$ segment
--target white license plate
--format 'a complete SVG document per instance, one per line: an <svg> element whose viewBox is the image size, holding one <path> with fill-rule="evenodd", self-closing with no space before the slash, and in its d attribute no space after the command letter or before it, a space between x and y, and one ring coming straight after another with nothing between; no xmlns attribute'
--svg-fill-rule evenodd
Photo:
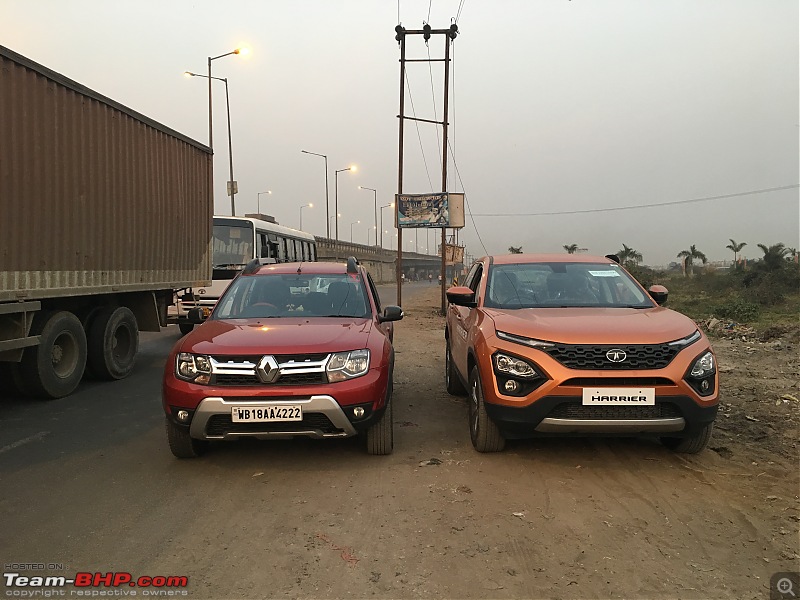
<svg viewBox="0 0 800 600"><path fill-rule="evenodd" d="M232 422L263 422L286 421L302 421L302 407L299 405L253 405L248 406L232 406L231 413Z"/></svg>
<svg viewBox="0 0 800 600"><path fill-rule="evenodd" d="M605 405L655 405L655 388L583 388L582 402L583 406Z"/></svg>

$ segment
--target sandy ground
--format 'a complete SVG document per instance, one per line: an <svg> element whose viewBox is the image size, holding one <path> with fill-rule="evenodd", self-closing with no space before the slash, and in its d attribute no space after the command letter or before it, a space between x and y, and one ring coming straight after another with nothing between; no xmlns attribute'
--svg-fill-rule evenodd
<svg viewBox="0 0 800 600"><path fill-rule="evenodd" d="M72 397L43 404L8 397L0 404L1 556L4 561L62 562L61 576L78 571L188 576L188 598L769 598L770 577L779 571L800 570L800 484L797 443L800 412L797 341L790 331L764 340L737 331L713 333L722 375L722 415L710 448L697 456L678 456L654 441L631 439L546 439L510 442L501 454L478 454L469 441L466 402L445 393L443 371L444 338L437 286L407 296L405 319L396 325L395 450L391 456L367 456L360 439L329 441L297 440L220 444L200 460L175 460L167 449L159 400L160 374L169 348L180 336L175 330L144 336L139 365L132 377L117 383L84 383Z"/></svg>

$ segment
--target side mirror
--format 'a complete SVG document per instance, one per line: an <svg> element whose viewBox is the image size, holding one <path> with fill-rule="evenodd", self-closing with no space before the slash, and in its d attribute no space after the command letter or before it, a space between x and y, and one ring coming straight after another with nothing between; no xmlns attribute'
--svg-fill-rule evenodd
<svg viewBox="0 0 800 600"><path fill-rule="evenodd" d="M446 292L447 299L449 303L470 308L473 308L477 306L475 299L475 294L469 287L463 286L456 286L448 289Z"/></svg>
<svg viewBox="0 0 800 600"><path fill-rule="evenodd" d="M391 305L393 306L386 306L384 309L383 314L378 316L378 322L383 323L383 322L396 321L400 320L405 316L401 308L402 307Z"/></svg>
<svg viewBox="0 0 800 600"><path fill-rule="evenodd" d="M668 292L667 288L661 285L653 285L648 288L648 291L653 299L657 304L662 305L666 304L668 296Z"/></svg>
<svg viewBox="0 0 800 600"><path fill-rule="evenodd" d="M210 313L207 308L193 308L188 311L187 317L190 322L194 324L200 324L204 322L207 318Z"/></svg>

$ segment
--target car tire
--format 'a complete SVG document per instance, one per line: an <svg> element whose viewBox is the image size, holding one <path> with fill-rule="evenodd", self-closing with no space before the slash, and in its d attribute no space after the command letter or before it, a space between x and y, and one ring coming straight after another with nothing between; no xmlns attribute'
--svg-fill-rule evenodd
<svg viewBox="0 0 800 600"><path fill-rule="evenodd" d="M474 365L470 374L469 411L468 409L470 435L473 446L477 451L484 453L502 451L505 446L505 440L496 424L491 420L486 411L478 367Z"/></svg>
<svg viewBox="0 0 800 600"><path fill-rule="evenodd" d="M178 458L195 458L204 454L208 447L208 441L194 439L189 434L188 429L177 425L168 418L166 420L166 428L168 443L171 451L174 456Z"/></svg>
<svg viewBox="0 0 800 600"><path fill-rule="evenodd" d="M666 447L678 453L693 454L699 453L706 448L711 438L713 430L713 422L705 425L694 434L686 437L678 438L662 437L661 440Z"/></svg>
<svg viewBox="0 0 800 600"><path fill-rule="evenodd" d="M368 455L388 455L392 453L393 447L393 403L390 396L381 418L367 429L366 434L366 443Z"/></svg>
<svg viewBox="0 0 800 600"><path fill-rule="evenodd" d="M127 377L134 368L139 343L138 324L132 311L126 307L109 307L98 312L91 321L88 331L88 364L89 370L97 379L106 380L118 380Z"/></svg>
<svg viewBox="0 0 800 600"><path fill-rule="evenodd" d="M194 327L194 323L179 323L178 325L180 331L182 335L186 335L192 331Z"/></svg>
<svg viewBox="0 0 800 600"><path fill-rule="evenodd" d="M467 391L461 381L453 363L452 358L449 341L446 342L445 365L445 376L446 390L450 395L457 396L463 396L467 395Z"/></svg>
<svg viewBox="0 0 800 600"><path fill-rule="evenodd" d="M73 314L67 311L42 311L35 316L30 332L31 336L40 335L40 344L26 349L19 367L19 371L28 393L33 396L45 399L54 399L66 396L73 392L79 384L85 371L87 358L87 344L86 335L80 320Z"/></svg>

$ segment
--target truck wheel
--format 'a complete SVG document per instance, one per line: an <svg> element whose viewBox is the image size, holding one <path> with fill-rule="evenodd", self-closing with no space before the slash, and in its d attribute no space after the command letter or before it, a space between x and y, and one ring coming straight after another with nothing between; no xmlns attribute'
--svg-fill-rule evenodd
<svg viewBox="0 0 800 600"><path fill-rule="evenodd" d="M195 458L200 456L207 450L208 442L191 438L187 428L183 428L177 425L167 418L166 421L166 428L168 443L171 451L176 458Z"/></svg>
<svg viewBox="0 0 800 600"><path fill-rule="evenodd" d="M713 422L705 425L693 435L687 437L679 438L662 437L661 440L666 447L678 453L695 454L705 449L709 442L713 431Z"/></svg>
<svg viewBox="0 0 800 600"><path fill-rule="evenodd" d="M179 329L181 333L181 334L185 335L189 333L193 330L194 326L194 324L190 323L179 323Z"/></svg>
<svg viewBox="0 0 800 600"><path fill-rule="evenodd" d="M65 311L42 311L34 318L30 335L40 335L40 344L26 349L20 366L20 372L31 395L47 399L61 398L73 392L79 384L85 370L87 357L87 346L86 335L79 319L72 313Z"/></svg>
<svg viewBox="0 0 800 600"><path fill-rule="evenodd" d="M490 452L498 452L503 450L505 446L505 440L496 425L490 418L486 412L479 373L477 365L474 365L470 375L469 424L471 441L476 450L483 453Z"/></svg>
<svg viewBox="0 0 800 600"><path fill-rule="evenodd" d="M450 348L449 341L447 341L446 344L445 367L445 376L446 390L450 395L457 396L462 396L466 395L466 391L459 377L452 360L452 356Z"/></svg>
<svg viewBox="0 0 800 600"><path fill-rule="evenodd" d="M367 452L372 455L388 455L392 453L393 447L393 403L390 398L388 403L380 419L367 429L366 434L366 440Z"/></svg>
<svg viewBox="0 0 800 600"><path fill-rule="evenodd" d="M139 342L137 321L131 310L126 307L104 308L97 313L91 322L88 331L88 365L92 374L99 379L110 380L117 380L127 377L131 372L134 366Z"/></svg>

